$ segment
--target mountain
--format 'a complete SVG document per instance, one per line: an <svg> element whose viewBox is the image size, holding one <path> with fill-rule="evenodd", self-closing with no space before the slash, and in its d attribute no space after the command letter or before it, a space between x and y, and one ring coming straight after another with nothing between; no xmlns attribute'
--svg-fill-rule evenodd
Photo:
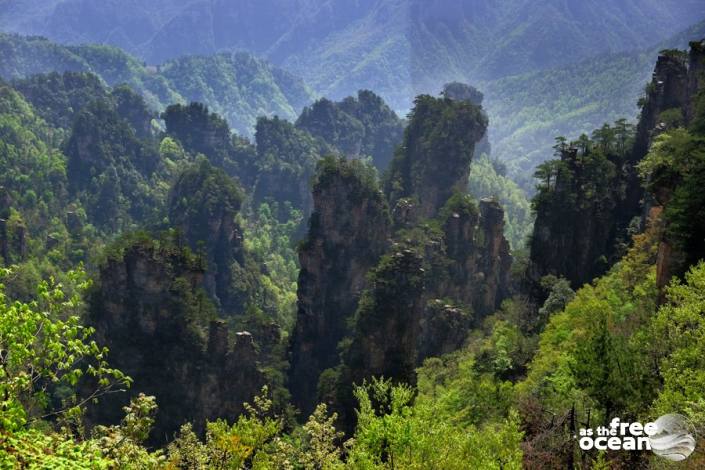
<svg viewBox="0 0 705 470"><path fill-rule="evenodd" d="M598 54L638 49L660 41L705 16L705 4L696 0L585 0L504 0L498 3L485 0L280 0L198 1L160 0L149 2L105 0L56 0L50 1L20 0L5 8L0 18L0 29L30 34L40 34L63 43L102 43L118 46L152 64L189 54L211 54L223 51L245 50L266 58L301 76L321 94L336 100L365 88L377 91L396 109L409 109L414 94L436 90L444 81L493 79L572 63Z"/></svg>
<svg viewBox="0 0 705 470"><path fill-rule="evenodd" d="M7 80L22 78L39 73L73 71L87 71L96 74L109 85L125 83L141 93L151 107L160 110L172 103L202 102L226 118L232 128L242 135L251 136L258 117L264 115L276 115L293 121L304 107L315 99L310 90L301 80L285 71L247 53L225 53L208 56L190 56L173 59L156 66L148 66L142 61L116 47L100 45L63 46L39 37L28 37L0 33L0 51L3 59L0 63L0 77Z"/></svg>
<svg viewBox="0 0 705 470"><path fill-rule="evenodd" d="M532 170L540 163L551 157L555 137L563 135L570 139L599 127L606 122L613 122L619 118L636 119L638 111L637 103L650 79L654 63L662 49L686 49L689 42L705 36L705 20L663 41L635 51L600 55L569 65L475 84L485 95L484 103L490 118L490 135L493 157L506 163L511 176L526 189L533 188Z"/></svg>

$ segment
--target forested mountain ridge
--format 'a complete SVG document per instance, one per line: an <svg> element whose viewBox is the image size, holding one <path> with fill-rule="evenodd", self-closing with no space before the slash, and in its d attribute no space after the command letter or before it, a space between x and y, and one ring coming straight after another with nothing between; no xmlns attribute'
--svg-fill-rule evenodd
<svg viewBox="0 0 705 470"><path fill-rule="evenodd" d="M576 135L637 112L637 100L643 93L642 83L648 79L650 67L662 48L686 48L688 42L701 36L705 28L702 21L674 35L648 36L631 50L620 52L604 51L597 55L571 56L569 62L553 68L526 69L517 74L485 78L461 69L446 74L447 63L429 66L430 73L439 74L436 78L426 80L424 73L410 73L405 57L424 52L422 47L408 53L394 48L384 60L384 69L371 73L366 67L376 67L377 53L360 70L353 68L355 74L364 74L352 83L340 83L340 91L318 87L320 64L282 64L287 69L299 74L317 91L329 99L339 99L365 88L376 91L395 111L404 114L410 105L412 96L418 91L433 92L449 81L471 82L486 94L485 106L492 122L488 137L493 145L494 157L506 163L513 179L530 192L533 184L530 176L535 166L550 157L552 140L555 135ZM14 44L10 49L8 64L0 71L5 78L39 72L71 70L92 70L111 84L126 82L138 89L152 106L158 109L175 102L201 101L226 118L241 135L252 136L255 120L260 115L276 115L294 121L302 109L314 101L314 93L296 77L247 55L223 53L210 56L181 57L162 64L145 67L141 60L132 59L114 49L95 46L67 47L13 37ZM426 68L431 57L443 57L445 53L424 53L416 60ZM458 53L467 54L467 44L477 44L473 41L454 43ZM40 59L19 60L16 52L23 51ZM357 4L348 8L362 15L369 6ZM343 79L351 81L350 64L345 64ZM355 56L368 54L364 40ZM443 14L433 21L454 23ZM338 78L325 79L326 86L339 83ZM387 6L379 15L385 17L392 14ZM357 44L355 38L345 41L346 47ZM313 70L318 71L315 77L306 76ZM337 47L330 53L334 56L340 51ZM378 34L389 34L382 27ZM305 60L315 60L307 53Z"/></svg>
<svg viewBox="0 0 705 470"><path fill-rule="evenodd" d="M111 86L126 83L145 97L149 106L156 110L161 110L173 103L203 102L228 119L232 128L243 136L252 136L256 120L260 116L278 116L294 121L303 107L313 101L314 95L303 82L290 74L246 53L224 54L203 57L195 56L180 57L157 65L148 65L142 61L115 47L96 45L63 46L38 37L24 37L0 32L0 50L4 58L0 63L0 77L8 80L27 77L39 73L74 71L85 71L94 73Z"/></svg>
<svg viewBox="0 0 705 470"><path fill-rule="evenodd" d="M536 281L547 273L567 278L575 288L604 273L622 254L631 233L645 225L644 210L654 205L653 198L660 204L666 204L679 181L647 181L653 195L645 193L638 175L638 167L650 166L646 154L659 148L659 144L653 145L654 140L671 128L689 126L698 112L704 56L700 42L692 42L689 55L677 50L663 50L659 56L641 105L641 113L636 127L623 119L594 130L589 138L585 133L572 142L558 136L554 147L557 158L540 164L535 175L539 180L533 206L537 216L531 241L532 278ZM682 272L682 268L667 268L670 263L680 264L670 250L660 257L660 277L670 278L673 273ZM698 251L691 240L688 249ZM697 204L693 200L681 204ZM653 179L662 175L649 175Z"/></svg>
<svg viewBox="0 0 705 470"><path fill-rule="evenodd" d="M232 131L227 119L202 102L165 102L153 107L143 81L162 73L105 46L76 46L116 77L132 77L133 83L112 85L89 71L52 72L0 81L0 468L375 469L664 468L660 453L582 449L579 427L608 426L615 418L646 423L671 412L684 415L693 428L679 452L705 446L705 321L705 199L705 40L691 42L688 51L661 49L644 93L636 126L622 118L581 135L555 136L553 158L536 167L536 191L530 208L485 139L492 121L478 88L451 82L437 95L419 94L405 122L372 90L339 100L321 99L307 106L297 120L259 115L250 140ZM251 93L228 80L240 60L258 75L248 82L257 88L261 68L229 51L213 57L179 59L186 67L167 70L185 88L191 83L180 75L203 67L193 91L216 101ZM405 3L368 1L345 3L351 16L375 7L381 16ZM198 1L174 28L202 20ZM250 3L227 11L248 15L262 5ZM693 452L684 465L703 467L703 453ZM262 95L255 93L240 111L253 112ZM536 217L526 248L522 247L532 210ZM19 52L11 63L21 65L31 58ZM579 9L588 6L562 2L556 7ZM171 0L157 0L167 17ZM329 29L344 31L346 25L332 22Z"/></svg>
<svg viewBox="0 0 705 470"><path fill-rule="evenodd" d="M48 4L24 0L6 8L0 19L0 28L28 34L39 34L63 43L102 43L118 46L150 63L158 63L187 54L214 54L222 51L245 50L263 56L303 77L323 95L339 100L361 88L377 90L397 109L407 109L413 96L420 92L428 92L453 79L469 81L506 76L569 63L601 53L640 48L670 36L705 15L705 8L697 1L610 2L599 0L570 4L555 0L532 2L524 0L507 0L490 4L481 0L457 0L441 2L422 2L418 0L297 1L269 0L262 2L183 2L164 0L144 5L78 0L55 1Z"/></svg>

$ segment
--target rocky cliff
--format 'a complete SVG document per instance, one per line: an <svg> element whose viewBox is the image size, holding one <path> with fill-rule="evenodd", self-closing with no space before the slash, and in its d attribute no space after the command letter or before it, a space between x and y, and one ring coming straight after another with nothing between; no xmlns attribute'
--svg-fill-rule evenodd
<svg viewBox="0 0 705 470"><path fill-rule="evenodd" d="M193 252L203 252L208 269L204 275L204 286L222 312L230 315L244 312L247 294L237 287L243 272L244 258L242 231L235 219L244 198L243 192L236 183L221 170L212 167L206 158L202 158L182 172L178 177L169 194L168 213L170 224L181 232Z"/></svg>
<svg viewBox="0 0 705 470"><path fill-rule="evenodd" d="M257 123L256 130L257 156L258 173L253 192L253 199L256 204L267 201L279 202L282 206L285 202L290 202L294 208L301 210L307 218L313 210L313 203L310 190L310 183L315 173L316 163L320 157L317 142L307 131L297 128L292 124L275 116L274 118L260 118Z"/></svg>
<svg viewBox="0 0 705 470"><path fill-rule="evenodd" d="M418 364L417 343L419 339L421 320L424 310L424 288L425 280L422 257L415 251L410 249L399 249L384 257L377 267L371 274L371 286L362 299L356 317L355 331L345 361L351 383L361 384L363 380L373 376L383 376L399 382L415 383L416 379L415 368Z"/></svg>
<svg viewBox="0 0 705 470"><path fill-rule="evenodd" d="M309 235L300 252L299 309L292 351L291 390L299 405L307 412L317 397L333 406L347 430L354 420L352 386L377 375L399 382L415 383L415 369L427 357L451 352L462 346L471 327L498 307L509 294L510 247L503 235L504 213L495 200L481 200L478 206L465 192L475 142L485 133L487 119L480 107L467 100L422 96L417 99L411 120L384 182L386 194L394 206L390 221L384 196L376 189L376 178L373 172L350 178L350 167L360 163L326 159L320 167L314 190L314 211L310 222Z"/></svg>
<svg viewBox="0 0 705 470"><path fill-rule="evenodd" d="M201 260L187 249L181 248L177 237L166 235L158 240L140 234L124 239L114 247L100 270L100 276L90 299L89 323L96 329L96 339L110 348L111 363L135 380L128 393L113 394L104 398L89 417L95 422L117 422L122 414L121 408L138 392L156 396L159 408L152 436L152 442L160 442L173 435L184 422L192 421L196 429L202 430L205 420L218 418L235 419L242 411L242 403L253 398L265 381L258 369L258 349L251 335L246 332L231 334L224 322L216 319L214 307L203 290L204 266Z"/></svg>
<svg viewBox="0 0 705 470"><path fill-rule="evenodd" d="M657 255L657 285L662 292L673 276L680 276L693 264L702 258L705 253L702 244L702 224L693 219L698 219L702 216L693 212L693 207L703 203L698 198L702 176L698 176L699 169L698 148L702 146L702 135L704 130L696 121L703 122L702 94L705 87L703 76L705 69L705 41L691 43L689 53L674 50L665 51L659 56L644 104L638 128L641 148L647 148L659 134L681 127L691 132L685 141L656 149L655 153L660 154L665 150L674 160L669 163L669 168L658 168L649 175L646 182L650 192L650 204L664 208L665 224ZM692 220L683 224L683 218Z"/></svg>
<svg viewBox="0 0 705 470"><path fill-rule="evenodd" d="M626 176L620 169L622 161L617 155L607 155L589 150L583 154L574 145L560 151L560 160L553 161L549 184L540 188L533 201L536 217L530 248L531 252L528 276L536 285L544 275L554 275L568 279L574 289L605 272L618 255L616 251L617 227L619 223L617 211L624 202L622 190L625 186ZM638 206L630 209L632 217L640 215Z"/></svg>
<svg viewBox="0 0 705 470"><path fill-rule="evenodd" d="M357 308L359 297L366 284L366 273L375 265L387 246L390 233L390 224L388 208L374 178L374 173L361 162L327 158L320 162L313 190L314 211L311 216L308 235L299 252L301 268L298 286L298 311L292 346L290 382L294 402L306 413L316 404L318 378L322 370L338 364L337 346L347 333L347 322Z"/></svg>
<svg viewBox="0 0 705 470"><path fill-rule="evenodd" d="M307 130L313 136L322 140L334 150L349 158L357 158L370 155L375 166L381 171L387 168L393 156L396 146L401 142L404 128L403 122L381 98L369 90L360 90L356 97L348 97L339 102L333 102L324 98L305 108L295 123L298 128Z"/></svg>
<svg viewBox="0 0 705 470"><path fill-rule="evenodd" d="M445 205L443 226L445 253L450 262L449 269L451 282L439 292L440 296L449 297L472 307L476 316L483 317L494 312L499 306L502 300L509 296L511 257L508 243L503 234L504 222L504 211L496 200L486 199L479 200L479 212L472 202L458 198Z"/></svg>
<svg viewBox="0 0 705 470"><path fill-rule="evenodd" d="M405 130L402 144L398 147L385 181L385 191L389 198L392 207L401 202L412 200L417 204L416 216L422 219L434 217L454 191L465 192L475 145L485 134L488 122L482 108L466 100L453 100L449 98L439 98L423 95L416 98L414 108L411 113L409 124Z"/></svg>
<svg viewBox="0 0 705 470"><path fill-rule="evenodd" d="M613 127L606 125L594 131L591 139L584 135L572 142L558 141L556 148L559 159L547 162L539 167L536 175L539 179L538 191L533 203L536 214L527 279L533 295L541 300L541 294L536 287L541 277L548 274L564 277L576 288L602 274L621 257L632 233L644 227L646 216L654 206L666 206L682 176L676 176L678 163L670 162L668 171L650 175L646 193L638 170L659 135L670 130L688 127L696 112L694 104L699 88L699 76L704 68L702 43L693 43L689 54L681 51L663 50L657 61L651 82L647 85L644 97L640 100L641 112L634 133L624 120L617 121ZM667 229L658 256L658 284L663 287L673 274L683 270L686 257L669 238ZM663 177L667 173L673 177Z"/></svg>

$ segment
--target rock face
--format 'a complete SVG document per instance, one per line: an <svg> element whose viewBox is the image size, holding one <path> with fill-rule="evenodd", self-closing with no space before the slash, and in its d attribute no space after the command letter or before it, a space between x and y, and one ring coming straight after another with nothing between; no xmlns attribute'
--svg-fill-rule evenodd
<svg viewBox="0 0 705 470"><path fill-rule="evenodd" d="M180 174L169 195L169 219L172 225L182 233L193 252L204 252L208 267L204 277L204 285L214 301L225 314L243 313L245 307L246 295L234 288L237 273L244 264L244 255L242 231L235 219L243 199L242 191L224 172L211 166L207 160L202 158Z"/></svg>
<svg viewBox="0 0 705 470"><path fill-rule="evenodd" d="M393 207L401 200L409 198L417 203L417 217L422 218L430 218L435 216L454 191L465 192L475 145L485 134L488 122L482 108L466 100L453 100L449 98L439 98L423 95L417 97L403 141L390 165L389 173L385 182L385 190Z"/></svg>
<svg viewBox="0 0 705 470"><path fill-rule="evenodd" d="M267 201L273 201L283 204L288 201L297 209L301 210L306 218L311 214L313 203L310 190L310 183L315 173L316 163L320 157L318 145L313 137L305 130L297 128L292 124L275 116L274 118L260 118L257 123L256 130L257 156L259 170L253 193L253 199L256 204Z"/></svg>
<svg viewBox="0 0 705 470"><path fill-rule="evenodd" d="M463 100L468 101L478 106L481 106L484 98L484 94L474 87L464 83L458 82L452 82L445 85L442 94L446 97L455 100ZM478 156L484 153L489 156L491 153L491 147L487 132L485 132L481 139L475 144L475 155Z"/></svg>
<svg viewBox="0 0 705 470"><path fill-rule="evenodd" d="M591 156L583 159L576 148L568 148L560 154L559 165L550 187L540 192L534 200L536 219L530 245L531 254L528 277L537 285L542 277L550 274L568 279L574 289L604 273L616 256L615 245L617 235L618 215L615 210L624 202L613 190L624 186L625 176L618 172L617 161L596 157L589 167L583 164ZM586 194L586 188L596 188L591 190L600 198L590 199ZM632 217L640 215L638 206L629 210Z"/></svg>
<svg viewBox="0 0 705 470"><path fill-rule="evenodd" d="M592 143L582 138L568 145L557 144L560 159L543 165L538 169L542 179L534 205L537 214L531 244L531 253L527 278L535 287L542 276L550 274L567 278L574 289L602 274L619 258L630 239L630 231L643 227L651 207L667 205L677 182L671 181L651 188L651 194L646 194L636 168L646 155L655 137L669 129L688 125L694 114L693 104L698 88L698 75L704 68L705 52L701 43L692 43L690 54L679 51L662 51L656 64L652 80L643 99L640 117L633 137L624 131L624 122L616 122L614 127L595 130ZM684 256L665 235L658 254L657 284L663 287L683 263ZM598 150L602 145L610 150Z"/></svg>
<svg viewBox="0 0 705 470"><path fill-rule="evenodd" d="M223 170L232 177L237 177L244 186L249 189L253 186L257 171L256 162L255 148L245 140L233 136L227 122L217 114L209 111L208 107L200 103L193 102L187 106L178 104L169 106L162 115L169 135L179 140L185 150L194 155L201 153L216 167Z"/></svg>
<svg viewBox="0 0 705 470"><path fill-rule="evenodd" d="M135 380L128 392L106 396L90 415L93 422L118 422L122 408L132 396L140 392L156 396L159 407L151 442L157 443L173 435L184 422L192 421L197 430L202 430L205 420L218 418L235 419L242 411L242 403L253 398L265 381L257 367L258 353L251 334L242 332L232 338L224 322L212 319L215 311L203 290L203 267L198 258L178 246L176 240L164 239L158 241L137 237L118 246L101 269L99 281L90 301L89 323L96 329L97 340L110 348L110 363Z"/></svg>
<svg viewBox="0 0 705 470"><path fill-rule="evenodd" d="M637 133L633 153L636 160L640 160L647 153L654 136L663 130L660 120L660 116L663 111L674 108L687 110L690 102L690 85L687 56L677 51L667 51L671 53L659 54L654 70L651 83L649 84L637 127Z"/></svg>
<svg viewBox="0 0 705 470"><path fill-rule="evenodd" d="M511 257L508 243L503 234L504 224L504 212L499 203L492 199L482 199L479 204L479 212L467 203L448 204L446 218L443 227L446 255L451 261L449 268L451 275L451 283L439 292L440 296L449 297L470 306L477 317L483 317L493 312L499 308L501 301L509 296Z"/></svg>
<svg viewBox="0 0 705 470"><path fill-rule="evenodd" d="M654 72L649 94L646 98L639 126L641 140L646 142L647 149L655 136L669 128L669 123L663 118L666 113L678 110L683 120L677 124L687 127L695 116L695 108L696 98L705 86L702 77L705 67L705 42L692 42L688 55L679 51L664 51L658 59ZM702 249L691 250L676 241L667 223L659 245L657 256L657 285L661 293L673 276L681 276L687 268L702 257ZM658 182L650 185L654 204L668 210L669 205L678 186L681 182L673 178L660 178ZM644 147L643 141L639 144Z"/></svg>
<svg viewBox="0 0 705 470"><path fill-rule="evenodd" d="M320 166L314 192L314 208L308 238L300 251L299 310L292 348L291 390L297 404L307 413L317 398L327 402L338 412L342 425L350 431L354 420L353 385L377 375L399 382L416 383L415 369L427 357L451 352L461 346L474 322L494 311L509 292L510 248L503 235L504 213L494 200L481 200L479 208L465 192L475 142L485 133L487 119L480 107L467 100L419 96L402 144L398 148L385 183L385 191L394 206L391 223L384 197L376 188L374 175L350 171L356 163L326 158Z"/></svg>
<svg viewBox="0 0 705 470"><path fill-rule="evenodd" d="M418 352L417 348L421 327L421 320L424 310L424 280L423 258L413 250L403 249L385 257L371 275L373 280L370 290L366 292L358 311L355 333L346 360L351 383L361 384L364 379L374 376L383 376L400 382L415 383L416 379L415 368L418 362Z"/></svg>
<svg viewBox="0 0 705 470"><path fill-rule="evenodd" d="M67 157L67 174L71 193L80 199L94 225L113 232L119 231L138 221L142 221L153 215L163 204L155 192L149 190L154 185L154 178L161 174L163 167L157 149L148 141L138 139L129 122L119 115L112 100L95 100L80 109L76 114L69 137L63 145L63 151Z"/></svg>
<svg viewBox="0 0 705 470"><path fill-rule="evenodd" d="M328 158L320 163L313 191L314 211L311 217L308 236L299 252L301 268L299 277L297 322L293 336L290 381L293 400L307 414L316 403L318 378L322 370L338 364L337 345L348 332L346 323L357 307L360 294L366 284L366 274L375 265L387 246L390 233L389 212L381 192L377 188L373 174L359 161L347 161Z"/></svg>

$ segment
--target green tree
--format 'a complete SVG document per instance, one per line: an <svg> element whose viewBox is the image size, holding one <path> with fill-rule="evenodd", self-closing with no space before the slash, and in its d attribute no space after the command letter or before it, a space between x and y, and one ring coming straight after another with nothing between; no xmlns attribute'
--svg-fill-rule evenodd
<svg viewBox="0 0 705 470"><path fill-rule="evenodd" d="M106 361L107 349L99 346L90 339L93 329L81 325L79 317L81 302L79 294L68 295L62 285L50 281L41 283L37 288L37 300L27 303L13 302L4 295L4 286L0 285L0 426L9 431L17 431L34 422L52 417L62 420L71 420L79 417L86 403L106 393L129 385L130 379L119 371L109 367ZM76 387L84 375L96 382L96 387L87 397L77 394ZM81 270L68 275L79 292L89 285ZM10 269L1 269L0 274L5 278L12 273ZM56 405L56 399L62 397L60 405Z"/></svg>

